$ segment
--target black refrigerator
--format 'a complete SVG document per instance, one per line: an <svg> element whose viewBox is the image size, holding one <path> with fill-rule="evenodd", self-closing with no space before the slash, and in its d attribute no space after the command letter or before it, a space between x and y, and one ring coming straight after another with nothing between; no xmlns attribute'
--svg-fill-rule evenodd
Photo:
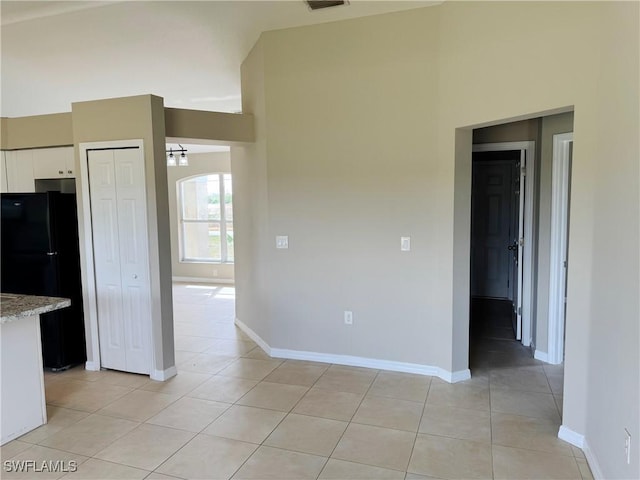
<svg viewBox="0 0 640 480"><path fill-rule="evenodd" d="M40 315L44 367L59 370L86 361L86 353L78 236L76 201L75 194L55 192L41 193L1 193L1 231L1 279L0 292L70 298L71 307Z"/></svg>

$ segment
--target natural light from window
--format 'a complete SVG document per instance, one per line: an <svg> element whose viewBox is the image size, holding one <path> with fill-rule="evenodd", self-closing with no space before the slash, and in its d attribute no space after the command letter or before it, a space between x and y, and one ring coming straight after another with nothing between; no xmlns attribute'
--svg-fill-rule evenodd
<svg viewBox="0 0 640 480"><path fill-rule="evenodd" d="M180 216L180 257L183 262L221 263L233 263L234 259L232 195L232 180L230 174L217 173L188 178L178 182L178 189Z"/></svg>

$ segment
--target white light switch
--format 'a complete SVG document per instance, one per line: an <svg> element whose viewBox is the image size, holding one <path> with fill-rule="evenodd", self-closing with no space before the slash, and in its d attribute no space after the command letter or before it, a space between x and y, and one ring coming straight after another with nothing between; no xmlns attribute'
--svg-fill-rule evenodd
<svg viewBox="0 0 640 480"><path fill-rule="evenodd" d="M410 237L401 237L401 251L410 251L411 247L410 246Z"/></svg>
<svg viewBox="0 0 640 480"><path fill-rule="evenodd" d="M276 236L276 248L279 249L288 249L288 236Z"/></svg>

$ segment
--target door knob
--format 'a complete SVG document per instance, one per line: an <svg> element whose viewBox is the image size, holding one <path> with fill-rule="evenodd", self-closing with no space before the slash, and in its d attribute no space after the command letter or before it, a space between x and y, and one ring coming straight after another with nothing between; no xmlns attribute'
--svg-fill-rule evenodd
<svg viewBox="0 0 640 480"><path fill-rule="evenodd" d="M138 278L137 274L134 274L132 275L133 279L137 279Z"/></svg>

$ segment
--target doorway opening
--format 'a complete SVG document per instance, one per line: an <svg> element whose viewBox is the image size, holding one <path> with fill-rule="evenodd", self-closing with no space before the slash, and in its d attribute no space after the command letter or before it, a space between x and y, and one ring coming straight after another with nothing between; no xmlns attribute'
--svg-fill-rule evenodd
<svg viewBox="0 0 640 480"><path fill-rule="evenodd" d="M471 256L471 291L472 303L488 302L506 307L510 305L512 333L515 339L521 338L521 326L518 313L518 291L521 286L519 248L522 236L520 220L521 216L520 187L520 150L510 151L474 152L472 168Z"/></svg>
<svg viewBox="0 0 640 480"><path fill-rule="evenodd" d="M217 143L195 143L196 140L168 138L166 146L168 152L175 152L179 147L188 153L188 164L177 164L167 163L167 175L171 245L172 281L177 282L208 284L234 284L235 278L233 199L233 184L231 171L230 146Z"/></svg>
<svg viewBox="0 0 640 480"><path fill-rule="evenodd" d="M471 340L469 352L470 366L477 367L489 357L500 359L507 364L514 361L513 355L531 357L528 347L531 343L532 267L533 211L535 141L482 144L473 146L472 169L470 275L470 316L469 331Z"/></svg>

